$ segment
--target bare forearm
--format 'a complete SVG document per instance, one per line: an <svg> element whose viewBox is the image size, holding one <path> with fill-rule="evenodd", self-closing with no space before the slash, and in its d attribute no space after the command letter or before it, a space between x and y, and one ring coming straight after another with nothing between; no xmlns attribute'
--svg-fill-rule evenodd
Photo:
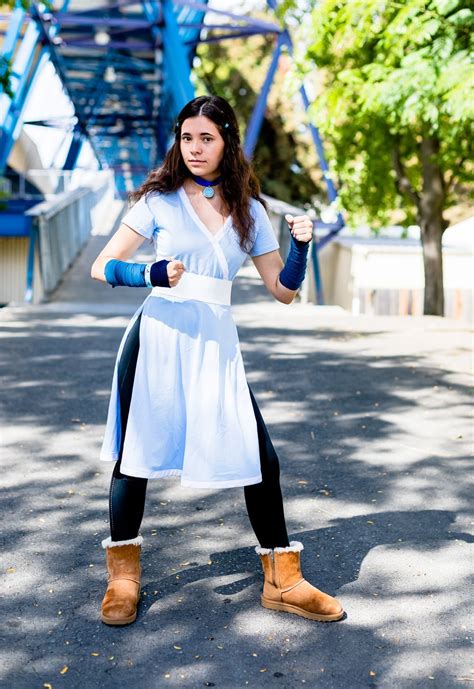
<svg viewBox="0 0 474 689"><path fill-rule="evenodd" d="M91 277L102 282L107 282L105 275L105 267L108 261L112 259L127 261L133 256L144 241L144 237L139 234L125 224L121 224L118 230L109 242L104 246L91 267Z"/></svg>
<svg viewBox="0 0 474 689"><path fill-rule="evenodd" d="M280 283L279 273L276 278L275 284L273 292L273 296L280 302L288 305L292 303L298 291L289 289Z"/></svg>
<svg viewBox="0 0 474 689"><path fill-rule="evenodd" d="M105 276L105 266L108 261L117 257L111 256L105 256L99 255L92 265L91 270L91 277L96 280L103 282L107 282Z"/></svg>

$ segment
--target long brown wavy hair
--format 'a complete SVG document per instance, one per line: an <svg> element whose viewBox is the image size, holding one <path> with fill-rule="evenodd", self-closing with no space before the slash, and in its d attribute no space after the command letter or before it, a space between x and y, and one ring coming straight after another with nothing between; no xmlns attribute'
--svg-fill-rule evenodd
<svg viewBox="0 0 474 689"><path fill-rule="evenodd" d="M267 209L267 203L260 196L261 191L260 184L251 164L246 158L241 146L238 124L233 108L225 99L219 96L211 95L196 97L187 103L179 113L175 126L175 139L160 166L150 172L143 184L135 191L129 194L129 199L133 204L144 195L154 192L172 192L181 187L185 179L192 176L183 160L180 148L181 128L184 120L191 117L204 115L215 123L225 143L222 161L220 165L221 183L221 193L229 209L235 229L238 235L240 248L246 253L250 250L253 240L252 234L254 222L250 212L250 197L256 198Z"/></svg>

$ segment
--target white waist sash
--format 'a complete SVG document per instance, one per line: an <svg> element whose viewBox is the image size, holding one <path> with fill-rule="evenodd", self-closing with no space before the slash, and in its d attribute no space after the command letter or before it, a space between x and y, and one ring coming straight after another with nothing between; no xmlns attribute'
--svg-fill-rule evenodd
<svg viewBox="0 0 474 689"><path fill-rule="evenodd" d="M231 297L232 281L206 276L185 271L182 275L177 285L169 288L157 286L152 288L151 295L173 299L176 297L183 299L196 300L223 305L231 306Z"/></svg>

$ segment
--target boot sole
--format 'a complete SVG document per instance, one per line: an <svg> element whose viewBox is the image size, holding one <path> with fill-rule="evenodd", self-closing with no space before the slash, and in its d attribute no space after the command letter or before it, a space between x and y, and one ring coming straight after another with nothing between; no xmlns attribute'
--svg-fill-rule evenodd
<svg viewBox="0 0 474 689"><path fill-rule="evenodd" d="M266 599L262 595L261 600L262 607L277 611L293 613L308 619L325 622L335 621L341 619L344 615L344 609L337 613L330 615L325 615L316 613L312 613L296 606Z"/></svg>
<svg viewBox="0 0 474 689"><path fill-rule="evenodd" d="M128 618L116 619L107 617L101 614L101 621L107 625L116 626L121 626L129 624L135 621L137 616L136 612Z"/></svg>

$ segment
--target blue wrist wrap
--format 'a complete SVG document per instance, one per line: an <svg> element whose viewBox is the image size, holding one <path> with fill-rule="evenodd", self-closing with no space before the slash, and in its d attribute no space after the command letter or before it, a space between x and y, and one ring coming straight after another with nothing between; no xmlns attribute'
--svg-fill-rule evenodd
<svg viewBox="0 0 474 689"><path fill-rule="evenodd" d="M163 259L152 264L150 271L150 279L153 286L157 286L170 287L170 285L166 268L169 261L165 259Z"/></svg>
<svg viewBox="0 0 474 689"><path fill-rule="evenodd" d="M113 287L120 286L143 287L148 286L145 275L145 270L148 264L140 263L131 263L115 259L111 259L106 264L104 270L104 274L107 281ZM152 264L149 270L151 286L161 286L170 287L166 267L169 261L165 259Z"/></svg>
<svg viewBox="0 0 474 689"><path fill-rule="evenodd" d="M130 263L116 259L112 259L107 262L104 270L104 274L107 281L112 287L121 286L143 287L146 286L144 275L146 264L134 263Z"/></svg>
<svg viewBox="0 0 474 689"><path fill-rule="evenodd" d="M310 242L305 242L298 240L291 236L291 244L289 253L284 267L280 273L279 277L281 284L291 290L297 290L301 285L305 276L308 250Z"/></svg>

